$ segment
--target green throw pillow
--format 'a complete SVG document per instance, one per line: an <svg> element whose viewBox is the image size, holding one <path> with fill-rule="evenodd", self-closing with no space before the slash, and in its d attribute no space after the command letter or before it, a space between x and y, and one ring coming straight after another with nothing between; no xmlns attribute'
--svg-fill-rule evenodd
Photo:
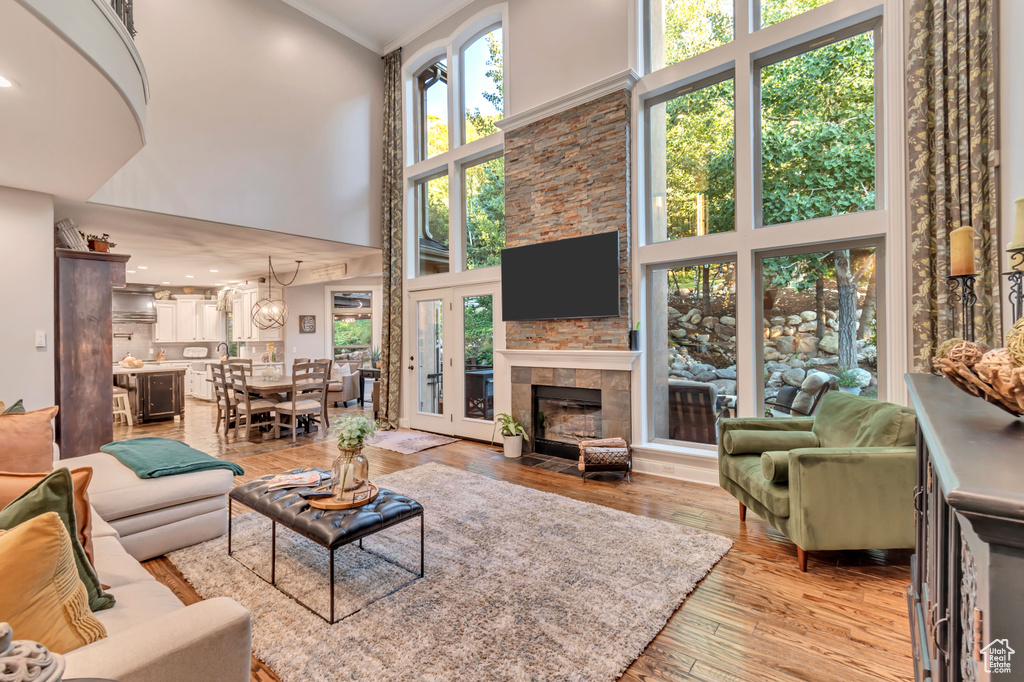
<svg viewBox="0 0 1024 682"><path fill-rule="evenodd" d="M25 413L26 411L23 405L23 400L19 399L13 404L1 413L4 414Z"/></svg>
<svg viewBox="0 0 1024 682"><path fill-rule="evenodd" d="M73 483L71 472L63 466L41 480L0 511L0 530L9 530L26 521L47 512L56 512L60 517L70 536L78 573L88 592L90 610L97 611L113 607L115 602L114 597L108 593L104 592L95 571L88 560L78 537L74 506Z"/></svg>

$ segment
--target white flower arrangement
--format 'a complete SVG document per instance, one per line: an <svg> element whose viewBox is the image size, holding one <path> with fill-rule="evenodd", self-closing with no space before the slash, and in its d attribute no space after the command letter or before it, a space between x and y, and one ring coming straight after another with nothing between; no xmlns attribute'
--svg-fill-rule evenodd
<svg viewBox="0 0 1024 682"><path fill-rule="evenodd" d="M359 415L347 417L340 422L338 433L338 447L344 449L354 449L362 447L366 439L374 435L378 427L377 423L372 419L366 416Z"/></svg>

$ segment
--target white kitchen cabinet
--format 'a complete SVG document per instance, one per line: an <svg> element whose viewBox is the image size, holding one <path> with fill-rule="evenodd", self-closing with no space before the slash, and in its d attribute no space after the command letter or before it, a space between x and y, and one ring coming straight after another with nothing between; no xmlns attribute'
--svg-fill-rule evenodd
<svg viewBox="0 0 1024 682"><path fill-rule="evenodd" d="M201 301L199 307L199 315L198 315L200 331L198 340L208 342L217 342L222 341L223 329L223 314L217 310L217 301Z"/></svg>
<svg viewBox="0 0 1024 682"><path fill-rule="evenodd" d="M282 340L282 332L280 328L268 330L262 330L252 322L252 311L258 301L268 296L269 290L266 286L260 287L249 287L240 289L237 296L232 302L232 321L233 329L232 340L250 342L273 342ZM280 289L275 289L275 294L280 297Z"/></svg>
<svg viewBox="0 0 1024 682"><path fill-rule="evenodd" d="M177 302L173 301L156 301L155 306L157 317L157 321L155 325L153 337L154 342L172 342L177 341L177 313L178 309Z"/></svg>
<svg viewBox="0 0 1024 682"><path fill-rule="evenodd" d="M176 302L178 307L177 314L177 341L182 342L188 342L199 340L198 323L198 301L195 299L178 299Z"/></svg>

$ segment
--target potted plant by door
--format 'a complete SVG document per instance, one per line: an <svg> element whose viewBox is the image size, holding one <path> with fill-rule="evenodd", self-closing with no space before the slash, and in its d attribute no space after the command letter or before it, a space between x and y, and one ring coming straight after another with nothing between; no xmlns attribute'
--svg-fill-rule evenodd
<svg viewBox="0 0 1024 682"><path fill-rule="evenodd" d="M504 456L508 458L517 458L521 456L523 443L524 439L529 440L521 423L507 413L501 413L495 416L495 433L500 428L503 441ZM494 435L492 432L492 446L494 443Z"/></svg>
<svg viewBox="0 0 1024 682"><path fill-rule="evenodd" d="M837 375L838 391L855 395L859 395L861 391L861 381L859 375L852 369L843 369Z"/></svg>

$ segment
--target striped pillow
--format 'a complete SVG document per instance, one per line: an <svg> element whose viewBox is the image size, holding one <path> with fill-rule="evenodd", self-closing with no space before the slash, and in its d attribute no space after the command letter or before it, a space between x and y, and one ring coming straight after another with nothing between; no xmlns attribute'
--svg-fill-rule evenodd
<svg viewBox="0 0 1024 682"><path fill-rule="evenodd" d="M52 652L63 654L106 637L106 629L92 614L85 585L79 577L70 537L60 517L53 511L32 518L6 531L0 531L0 611L17 638L38 641Z"/></svg>

